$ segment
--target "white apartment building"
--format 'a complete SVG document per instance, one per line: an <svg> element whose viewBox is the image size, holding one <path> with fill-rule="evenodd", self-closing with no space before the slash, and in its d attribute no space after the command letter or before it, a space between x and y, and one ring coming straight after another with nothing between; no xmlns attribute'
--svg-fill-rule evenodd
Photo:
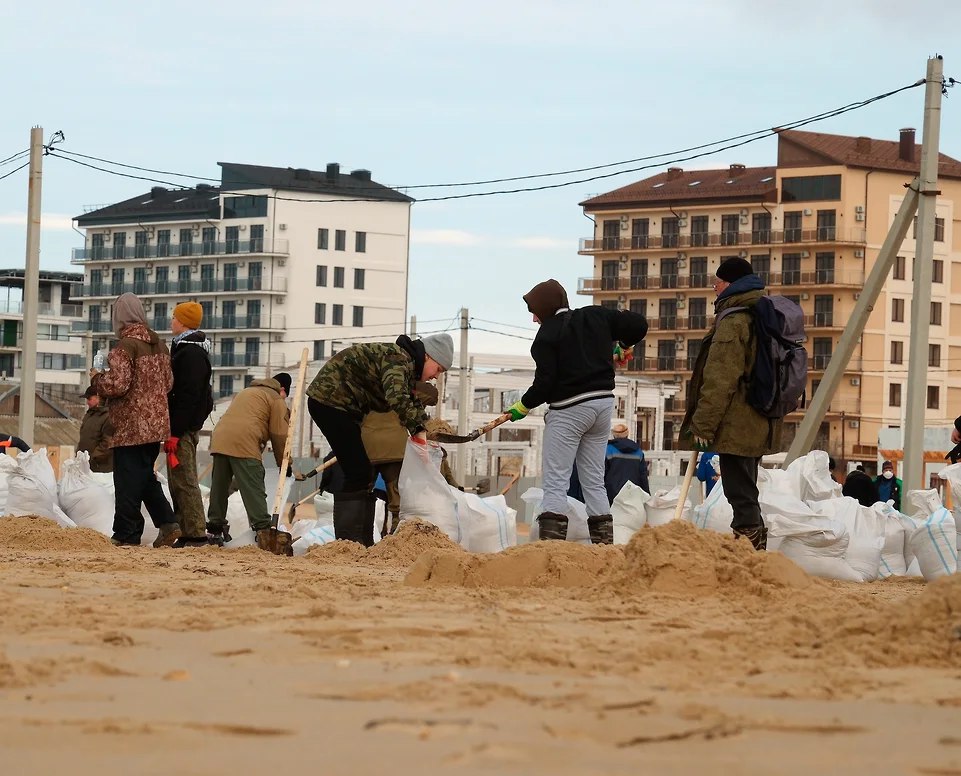
<svg viewBox="0 0 961 776"><path fill-rule="evenodd" d="M38 393L59 397L67 395L74 400L85 375L85 365L80 338L71 335L71 327L82 321L83 311L80 302L76 297L84 277L81 273L40 271L38 302L36 382ZM0 269L0 382L19 382L21 378L23 351L23 303L24 269Z"/></svg>
<svg viewBox="0 0 961 776"><path fill-rule="evenodd" d="M73 325L75 332L87 334L93 352L110 344L112 301L123 292L133 292L143 300L149 324L161 334L169 332L172 309L182 301L196 300L204 309L202 328L213 342L214 396L229 397L257 378L297 365L306 346L311 360L320 361L356 339L391 338L393 331L402 332L407 315L407 280L411 197L373 181L367 169L341 173L339 164L328 164L322 172L221 162L221 186L201 184L189 189L154 188L140 196L82 214L75 219L86 234L84 247L73 251L72 263L82 265L84 318Z"/></svg>

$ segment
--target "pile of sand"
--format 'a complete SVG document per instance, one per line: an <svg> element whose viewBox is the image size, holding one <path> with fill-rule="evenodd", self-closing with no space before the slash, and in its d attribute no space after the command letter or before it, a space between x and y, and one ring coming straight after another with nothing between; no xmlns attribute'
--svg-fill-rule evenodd
<svg viewBox="0 0 961 776"><path fill-rule="evenodd" d="M397 567L409 567L423 554L430 550L454 553L464 555L465 551L436 526L420 520L405 520L400 524L397 533L386 537L369 549L365 549L362 545L348 541L337 541L312 547L308 550L307 557L315 561L331 564L359 563Z"/></svg>
<svg viewBox="0 0 961 776"><path fill-rule="evenodd" d="M420 556L404 580L405 585L420 587L441 587L446 586L503 588L510 587L589 587L608 577L622 568L625 559L620 548L607 546L591 546L562 542L538 542L511 548L499 553L474 555L460 551L431 550Z"/></svg>
<svg viewBox="0 0 961 776"><path fill-rule="evenodd" d="M625 561L622 571L611 580L614 587L624 592L645 591L699 596L732 595L768 596L786 590L794 591L823 584L810 577L794 563L779 553L756 552L746 540L735 540L729 535L699 529L687 521L676 520L656 528L645 527L636 533L624 549Z"/></svg>
<svg viewBox="0 0 961 776"><path fill-rule="evenodd" d="M109 538L88 528L64 528L49 518L33 515L19 517L8 516L0 518L0 547L19 549L40 550L80 550L95 551L113 548Z"/></svg>

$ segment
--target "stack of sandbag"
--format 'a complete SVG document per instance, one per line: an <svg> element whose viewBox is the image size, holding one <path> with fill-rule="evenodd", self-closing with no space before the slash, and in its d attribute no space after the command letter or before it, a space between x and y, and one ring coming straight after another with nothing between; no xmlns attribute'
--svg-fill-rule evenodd
<svg viewBox="0 0 961 776"><path fill-rule="evenodd" d="M647 523L646 504L652 497L645 490L631 481L627 481L615 498L611 505L611 513L613 522L614 544L626 544L634 534Z"/></svg>
<svg viewBox="0 0 961 776"><path fill-rule="evenodd" d="M19 465L14 457L6 455L0 455L0 515L7 514L6 510L8 498L10 476L19 470Z"/></svg>
<svg viewBox="0 0 961 776"><path fill-rule="evenodd" d="M905 554L909 569L916 560L920 573L929 581L942 576L956 573L958 556L956 523L953 515L941 503L937 490L912 490L907 493L904 500L911 512L911 516L901 516L906 528Z"/></svg>
<svg viewBox="0 0 961 776"><path fill-rule="evenodd" d="M702 503L695 507L692 514L692 521L697 527L725 534L731 534L731 523L733 519L733 510L725 494L723 480L718 480L714 485L711 491Z"/></svg>
<svg viewBox="0 0 961 776"><path fill-rule="evenodd" d="M848 543L843 558L862 582L873 581L879 578L883 550L885 543L885 523L888 518L872 508L863 506L855 499L848 496L819 501L808 501L807 504L817 515L842 524L848 536ZM785 551L782 543L781 552Z"/></svg>
<svg viewBox="0 0 961 776"><path fill-rule="evenodd" d="M108 536L112 534L114 511L114 496L93 478L89 465L89 454L85 452L77 452L74 458L63 461L61 468L61 478L58 488L58 494L60 506L78 527L86 527Z"/></svg>
<svg viewBox="0 0 961 776"><path fill-rule="evenodd" d="M879 501L870 508L883 518L884 539L879 570L879 576L883 578L908 575L908 571L906 559L906 533L905 524L902 519L906 517L893 508L892 502L883 503Z"/></svg>
<svg viewBox="0 0 961 776"><path fill-rule="evenodd" d="M516 545L517 541L516 526L516 511L508 507L504 496L500 495L485 498L451 488L455 500L458 523L465 528L466 542L460 542L469 552L497 552Z"/></svg>
<svg viewBox="0 0 961 776"><path fill-rule="evenodd" d="M664 525L673 520L681 494L680 485L668 490L658 489L645 504L646 524L653 527ZM692 514L692 505L689 499L685 499L680 519L691 520Z"/></svg>
<svg viewBox="0 0 961 776"><path fill-rule="evenodd" d="M955 519L956 529L961 528L961 463L956 463L946 467L939 472L939 478L949 483L953 506L952 513ZM961 550L961 530L957 530L957 540L956 549Z"/></svg>
<svg viewBox="0 0 961 776"><path fill-rule="evenodd" d="M586 507L583 502L568 496L566 514L568 521L567 541L585 544L591 544L590 536L587 522L588 517ZM528 504L528 511L535 516L530 528L529 541L533 542L539 540L539 525L536 520L536 515L540 514L543 497L543 492L542 488L531 487L520 496L521 500Z"/></svg>
<svg viewBox="0 0 961 776"><path fill-rule="evenodd" d="M18 469L11 474L8 480L8 497L6 513L17 516L36 515L51 518L63 527L76 527L75 523L65 514L58 504L56 478L45 447L23 453L17 457Z"/></svg>

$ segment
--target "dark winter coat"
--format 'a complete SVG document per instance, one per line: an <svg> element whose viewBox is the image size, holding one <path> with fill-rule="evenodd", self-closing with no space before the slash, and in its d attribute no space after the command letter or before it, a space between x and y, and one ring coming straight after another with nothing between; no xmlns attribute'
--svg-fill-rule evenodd
<svg viewBox="0 0 961 776"><path fill-rule="evenodd" d="M861 505L869 507L881 500L877 485L866 473L855 470L847 474L845 481L842 487L842 495L856 499Z"/></svg>
<svg viewBox="0 0 961 776"><path fill-rule="evenodd" d="M639 486L648 493L651 493L647 465L644 459L644 454L637 442L626 438L617 438L609 441L606 454L605 477L605 484L609 499L612 503L626 482L630 481Z"/></svg>
<svg viewBox="0 0 961 776"><path fill-rule="evenodd" d="M92 472L105 473L113 471L113 453L110 447L110 438L113 433L113 428L109 421L108 408L102 404L87 410L82 421L77 449L78 452L88 452L90 467Z"/></svg>
<svg viewBox="0 0 961 776"><path fill-rule="evenodd" d="M202 427L213 408L213 402L211 385L210 342L202 331L195 331L174 342L171 348L171 364L173 375L173 387L168 396L168 401L170 416L170 436L179 438L189 431L199 431Z"/></svg>

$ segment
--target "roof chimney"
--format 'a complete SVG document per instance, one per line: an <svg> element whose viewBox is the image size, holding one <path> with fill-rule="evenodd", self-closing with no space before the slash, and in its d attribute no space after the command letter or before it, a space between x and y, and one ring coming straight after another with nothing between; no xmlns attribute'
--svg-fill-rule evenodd
<svg viewBox="0 0 961 776"><path fill-rule="evenodd" d="M683 169L679 167L669 167L667 171L667 180L674 180L683 176Z"/></svg>
<svg viewBox="0 0 961 776"><path fill-rule="evenodd" d="M340 171L340 167L339 163L328 163L326 167L326 177L328 181L336 182L339 177Z"/></svg>
<svg viewBox="0 0 961 776"><path fill-rule="evenodd" d="M899 153L899 159L905 161L913 163L915 160L915 128L900 128Z"/></svg>
<svg viewBox="0 0 961 776"><path fill-rule="evenodd" d="M151 198L155 199L163 195L167 190L163 187L152 187L150 192Z"/></svg>
<svg viewBox="0 0 961 776"><path fill-rule="evenodd" d="M860 136L856 138L855 147L855 152L866 155L871 153L871 138L864 136Z"/></svg>
<svg viewBox="0 0 961 776"><path fill-rule="evenodd" d="M729 174L732 178L737 176L743 173L746 168L744 164L734 163L729 165Z"/></svg>
<svg viewBox="0 0 961 776"><path fill-rule="evenodd" d="M310 174L309 170L302 168L298 168L294 170L294 176L295 180L299 180L308 181L310 178Z"/></svg>
<svg viewBox="0 0 961 776"><path fill-rule="evenodd" d="M372 174L370 170L364 169L357 169L351 171L350 176L356 179L364 181L370 181Z"/></svg>

